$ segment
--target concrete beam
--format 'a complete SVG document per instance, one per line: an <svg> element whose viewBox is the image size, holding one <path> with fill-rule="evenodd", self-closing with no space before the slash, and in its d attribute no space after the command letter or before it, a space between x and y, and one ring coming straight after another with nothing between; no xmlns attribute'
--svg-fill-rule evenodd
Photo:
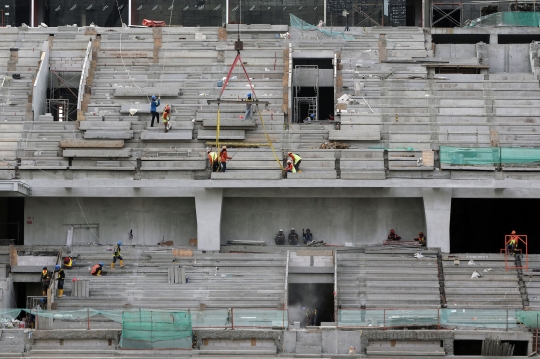
<svg viewBox="0 0 540 359"><path fill-rule="evenodd" d="M198 250L219 251L220 249L221 233L221 223L223 196L223 189L205 189L196 193L195 199L197 222L197 230Z"/></svg>
<svg viewBox="0 0 540 359"><path fill-rule="evenodd" d="M434 188L422 188L423 197L426 223L427 228L426 229L427 233L425 233L429 247L439 247L443 253L450 253L450 219L451 209L452 189Z"/></svg>
<svg viewBox="0 0 540 359"><path fill-rule="evenodd" d="M92 149L70 150L63 150L63 157L77 157L96 158L94 157L107 158L121 157L123 158L130 157L131 149L127 148L123 149L110 149L97 150Z"/></svg>
<svg viewBox="0 0 540 359"><path fill-rule="evenodd" d="M116 97L145 97L149 94L160 94L161 97L177 97L181 94L179 87L168 86L164 85L161 89L154 87L142 87L142 93L138 88L134 87L124 87L116 88L114 95Z"/></svg>
<svg viewBox="0 0 540 359"><path fill-rule="evenodd" d="M171 131L167 133L162 132L150 131L143 131L141 134L141 139L144 140L192 140L192 130L179 130L177 131Z"/></svg>
<svg viewBox="0 0 540 359"><path fill-rule="evenodd" d="M133 139L133 131L97 131L91 130L93 131L86 131L84 135L85 140L86 139Z"/></svg>
<svg viewBox="0 0 540 359"><path fill-rule="evenodd" d="M81 121L79 130L131 130L131 122L109 121L110 122L102 121Z"/></svg>
<svg viewBox="0 0 540 359"><path fill-rule="evenodd" d="M124 140L80 140L70 139L68 140L64 140L60 141L59 147L64 148L124 148Z"/></svg>

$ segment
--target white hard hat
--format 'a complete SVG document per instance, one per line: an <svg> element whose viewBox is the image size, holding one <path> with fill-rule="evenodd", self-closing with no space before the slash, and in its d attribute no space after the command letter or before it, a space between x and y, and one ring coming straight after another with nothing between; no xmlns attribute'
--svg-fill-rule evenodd
<svg viewBox="0 0 540 359"><path fill-rule="evenodd" d="M291 230L294 230L294 228L291 228Z"/></svg>
<svg viewBox="0 0 540 359"><path fill-rule="evenodd" d="M284 230L282 229L279 230L280 232Z"/></svg>
<svg viewBox="0 0 540 359"><path fill-rule="evenodd" d="M211 148L209 147L207 147L206 150L207 152L211 152Z"/></svg>

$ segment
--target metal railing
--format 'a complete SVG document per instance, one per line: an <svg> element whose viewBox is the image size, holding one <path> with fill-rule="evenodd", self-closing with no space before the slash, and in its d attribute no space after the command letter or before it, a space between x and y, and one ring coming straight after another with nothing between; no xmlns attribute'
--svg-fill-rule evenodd
<svg viewBox="0 0 540 359"><path fill-rule="evenodd" d="M85 59L82 70L81 77L79 85L78 97L77 106L77 110L80 111L82 107L82 103L84 96L86 83L88 76L92 60L92 40L90 40L87 46L86 54L85 55Z"/></svg>

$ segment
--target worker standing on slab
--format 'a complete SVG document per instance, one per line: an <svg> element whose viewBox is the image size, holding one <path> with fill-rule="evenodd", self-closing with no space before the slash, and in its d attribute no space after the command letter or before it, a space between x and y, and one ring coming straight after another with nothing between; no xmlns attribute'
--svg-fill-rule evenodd
<svg viewBox="0 0 540 359"><path fill-rule="evenodd" d="M510 239L508 242L506 249L507 254L515 254L518 244L519 238L520 237L516 235L516 231L514 230L512 230L511 234Z"/></svg>
<svg viewBox="0 0 540 359"><path fill-rule="evenodd" d="M302 159L300 156L291 152L288 152L288 156L290 157L293 162L294 168L295 166L296 171L297 171L301 170L299 169Z"/></svg>
<svg viewBox="0 0 540 359"><path fill-rule="evenodd" d="M251 120L252 118L252 105L250 102L252 101L252 97L251 93L249 93L247 94L246 105L246 110L244 118L244 120Z"/></svg>
<svg viewBox="0 0 540 359"><path fill-rule="evenodd" d="M419 234L418 238L414 238L415 241L418 241L421 246L426 246L427 242L427 239L421 230L419 233Z"/></svg>
<svg viewBox="0 0 540 359"><path fill-rule="evenodd" d="M227 153L227 149L226 146L222 146L222 148L220 154L221 168L221 172L225 173L226 171L227 160L233 159L231 158L233 157L229 157Z"/></svg>
<svg viewBox="0 0 540 359"><path fill-rule="evenodd" d="M151 127L153 127L154 123L154 118L157 122L158 125L159 123L159 114L157 111L157 107L161 106L160 105L160 97L159 99L158 97L156 102L156 97L154 94L151 99L151 107L150 111L152 115L151 123Z"/></svg>
<svg viewBox="0 0 540 359"><path fill-rule="evenodd" d="M171 109L169 104L166 104L164 110L162 117L165 128L165 133L167 133L171 128L170 123L169 125L169 120Z"/></svg>
<svg viewBox="0 0 540 359"><path fill-rule="evenodd" d="M290 233L288 237L288 241L289 245L297 245L298 241L298 234L296 233L294 228L292 228Z"/></svg>
<svg viewBox="0 0 540 359"><path fill-rule="evenodd" d="M102 271L104 263L103 262L99 262L101 263L95 265L91 270L91 275L96 276L101 276L102 274L104 275L107 273Z"/></svg>
<svg viewBox="0 0 540 359"><path fill-rule="evenodd" d="M65 277L65 273L63 269L62 269L60 265L57 265L56 264L54 273L56 273L57 284L58 294L58 298L61 298L63 295L63 289Z"/></svg>
<svg viewBox="0 0 540 359"><path fill-rule="evenodd" d="M400 240L401 238L400 236L395 233L394 229L391 229L389 234L387 238L389 240Z"/></svg>
<svg viewBox="0 0 540 359"><path fill-rule="evenodd" d="M210 167L212 170L212 172L218 172L220 167L219 156L217 152L212 152L211 148L209 146L207 149L207 154L210 165Z"/></svg>
<svg viewBox="0 0 540 359"><path fill-rule="evenodd" d="M51 278L50 272L48 271L47 267L43 267L41 275L42 289L42 295L45 296L47 295L47 289L48 289L50 284Z"/></svg>
<svg viewBox="0 0 540 359"><path fill-rule="evenodd" d="M313 242L313 235L310 230L311 229L307 229L305 233L303 233L303 241L306 245L312 242Z"/></svg>
<svg viewBox="0 0 540 359"><path fill-rule="evenodd" d="M275 236L275 241L276 245L284 245L285 243L285 237L283 231L283 229L280 229L276 237Z"/></svg>
<svg viewBox="0 0 540 359"><path fill-rule="evenodd" d="M115 264L117 259L119 260L120 266L121 267L125 266L124 265L123 262L123 258L121 255L121 248L122 242L120 241L118 241L116 246L114 247L113 252L113 260L111 264L111 269L114 269Z"/></svg>

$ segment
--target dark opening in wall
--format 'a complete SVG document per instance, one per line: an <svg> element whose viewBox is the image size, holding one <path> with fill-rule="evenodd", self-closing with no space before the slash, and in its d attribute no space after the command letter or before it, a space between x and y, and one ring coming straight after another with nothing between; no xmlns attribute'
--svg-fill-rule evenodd
<svg viewBox="0 0 540 359"><path fill-rule="evenodd" d="M461 15L461 9L449 8L451 9L442 9L438 8L437 10L433 12L433 19L432 21L433 27L444 28L450 28L459 27Z"/></svg>
<svg viewBox="0 0 540 359"><path fill-rule="evenodd" d="M454 340L454 355L458 356L465 355L469 356L474 355L480 356L482 351L482 340ZM514 349L513 356L527 356L528 341L501 341L501 343L509 343L515 345Z"/></svg>
<svg viewBox="0 0 540 359"><path fill-rule="evenodd" d="M11 244L22 245L24 244L24 198L14 197L5 197L0 199L0 243L3 245Z"/></svg>
<svg viewBox="0 0 540 359"><path fill-rule="evenodd" d="M501 44L529 44L534 41L540 41L540 34L528 34L524 35L518 34L499 34L498 37L498 43Z"/></svg>
<svg viewBox="0 0 540 359"><path fill-rule="evenodd" d="M333 69L332 60L331 58L293 58L293 67L302 65L303 66L310 65L312 66L317 65L319 69Z"/></svg>
<svg viewBox="0 0 540 359"><path fill-rule="evenodd" d="M305 327L306 321L306 310L309 309L311 310L316 309L317 313L316 325L320 325L321 322L332 322L334 319L334 299L333 295L334 283L289 283L288 288L288 293L289 322L300 321L301 327Z"/></svg>
<svg viewBox="0 0 540 359"><path fill-rule="evenodd" d="M490 39L490 34L433 34L432 37L432 42L436 44L476 44L480 42L489 43Z"/></svg>
<svg viewBox="0 0 540 359"><path fill-rule="evenodd" d="M540 254L540 234L538 230L537 210L540 205L540 199L495 199L477 198L473 199L457 198L452 200L450 227L450 252L455 253L500 253L500 249L504 247L504 236L514 230L519 234L528 234L528 248L529 254Z"/></svg>

